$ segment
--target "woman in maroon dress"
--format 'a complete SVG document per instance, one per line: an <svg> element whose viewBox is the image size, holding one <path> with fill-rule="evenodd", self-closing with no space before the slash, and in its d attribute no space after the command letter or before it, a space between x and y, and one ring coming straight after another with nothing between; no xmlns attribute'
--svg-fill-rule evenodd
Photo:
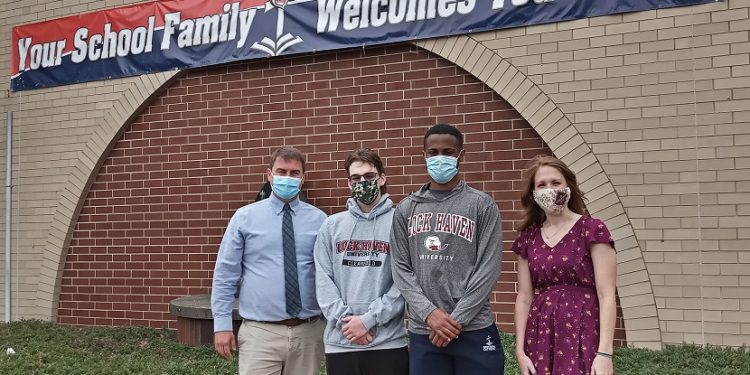
<svg viewBox="0 0 750 375"><path fill-rule="evenodd" d="M582 194L577 184L575 174L562 162L554 157L541 155L534 158L529 168L521 202L524 209L524 216L512 249L518 256L518 293L515 308L516 354L522 375L535 374L567 375L574 374L613 375L612 353L616 310L615 294L616 272L616 257L611 236L604 223L587 215Z"/></svg>

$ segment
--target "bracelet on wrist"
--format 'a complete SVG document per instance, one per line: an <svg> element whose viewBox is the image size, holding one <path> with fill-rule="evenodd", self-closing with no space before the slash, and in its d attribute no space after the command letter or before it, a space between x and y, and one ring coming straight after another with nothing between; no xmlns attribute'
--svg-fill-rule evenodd
<svg viewBox="0 0 750 375"><path fill-rule="evenodd" d="M600 356L612 359L614 357L613 353L608 353L597 351L596 354L598 356Z"/></svg>

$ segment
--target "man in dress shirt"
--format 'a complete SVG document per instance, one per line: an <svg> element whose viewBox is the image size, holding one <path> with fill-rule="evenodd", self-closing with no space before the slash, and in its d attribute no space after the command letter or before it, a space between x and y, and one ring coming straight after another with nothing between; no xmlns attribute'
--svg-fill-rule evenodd
<svg viewBox="0 0 750 375"><path fill-rule="evenodd" d="M216 352L229 360L239 346L239 375L319 375L323 349L322 335L325 325L315 294L315 275L313 250L319 229L326 216L322 211L297 199L304 177L305 158L298 149L283 146L272 154L267 177L274 193L268 198L239 208L230 220L219 249L214 272L211 303L214 320L214 340ZM243 319L236 341L232 329L232 305L239 281L239 312Z"/></svg>

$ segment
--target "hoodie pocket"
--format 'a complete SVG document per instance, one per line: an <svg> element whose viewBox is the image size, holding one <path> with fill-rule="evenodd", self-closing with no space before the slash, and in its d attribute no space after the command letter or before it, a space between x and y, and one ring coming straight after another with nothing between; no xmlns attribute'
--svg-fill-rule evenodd
<svg viewBox="0 0 750 375"><path fill-rule="evenodd" d="M328 322L333 325L326 338L326 342L333 345L351 347L366 348L371 346L375 341L367 345L360 345L350 342L343 334L343 327L346 322L341 321L337 322ZM352 309L352 315L364 315L369 309L370 302L351 302L347 305ZM371 331L375 332L375 326Z"/></svg>

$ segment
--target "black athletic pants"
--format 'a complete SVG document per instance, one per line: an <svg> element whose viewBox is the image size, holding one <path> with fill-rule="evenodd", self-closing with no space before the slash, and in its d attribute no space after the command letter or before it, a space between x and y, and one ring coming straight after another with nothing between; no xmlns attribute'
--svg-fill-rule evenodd
<svg viewBox="0 0 750 375"><path fill-rule="evenodd" d="M371 350L326 354L326 367L328 375L409 375L409 356L407 347L395 349Z"/></svg>

